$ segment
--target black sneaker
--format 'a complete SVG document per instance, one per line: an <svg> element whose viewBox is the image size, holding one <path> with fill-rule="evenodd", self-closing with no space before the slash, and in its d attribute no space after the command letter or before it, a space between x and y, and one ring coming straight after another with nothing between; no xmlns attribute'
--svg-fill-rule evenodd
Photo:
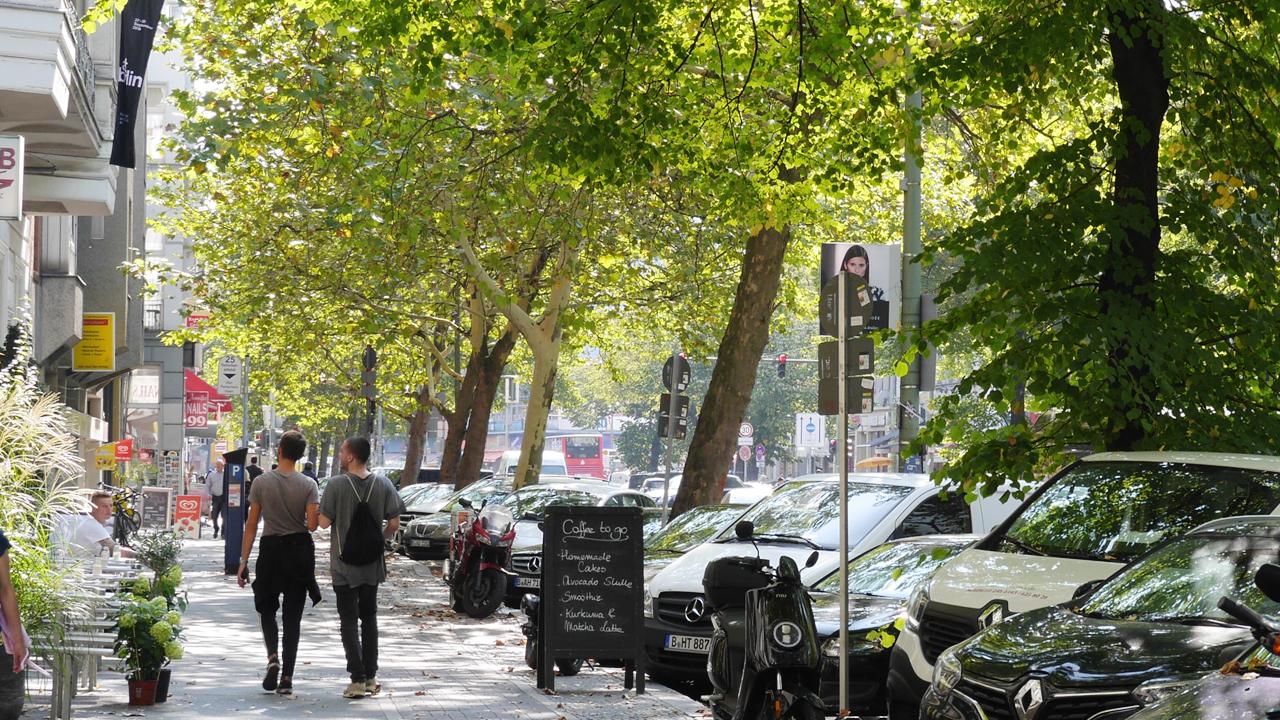
<svg viewBox="0 0 1280 720"><path fill-rule="evenodd" d="M273 691L277 689L280 666L277 660L271 659L268 664L266 674L263 680L262 685L263 689L267 691Z"/></svg>
<svg viewBox="0 0 1280 720"><path fill-rule="evenodd" d="M293 694L291 678L283 678L280 682L275 692L280 695L288 696Z"/></svg>

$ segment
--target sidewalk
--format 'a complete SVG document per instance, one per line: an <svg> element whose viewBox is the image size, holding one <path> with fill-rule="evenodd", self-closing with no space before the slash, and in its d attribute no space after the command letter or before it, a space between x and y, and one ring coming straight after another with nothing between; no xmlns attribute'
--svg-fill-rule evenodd
<svg viewBox="0 0 1280 720"><path fill-rule="evenodd" d="M79 720L141 716L183 718L303 717L320 719L367 718L381 720L487 720L498 718L541 720L651 720L709 716L700 704L665 687L650 682L643 696L623 691L621 669L586 667L578 677L557 679L557 693L550 696L535 688L534 673L524 663L518 612L501 609L496 616L480 621L458 616L447 608L447 590L430 565L397 557L390 565L390 581L380 588L380 696L351 701L340 697L347 680L334 599L325 571L320 583L326 598L304 615L293 699L263 692L260 685L265 656L251 594L222 572L222 541L188 541L183 564L190 603L185 622L186 652L183 660L174 663L170 701L148 708L129 708L124 677L114 671L101 672L99 690L76 697L75 716ZM48 695L30 697L23 719L48 717ZM327 570L327 539L319 548L317 564Z"/></svg>

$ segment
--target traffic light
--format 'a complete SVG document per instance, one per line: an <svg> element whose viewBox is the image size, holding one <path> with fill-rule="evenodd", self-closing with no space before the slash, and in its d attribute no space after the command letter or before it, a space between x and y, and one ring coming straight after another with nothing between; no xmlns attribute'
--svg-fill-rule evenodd
<svg viewBox="0 0 1280 720"><path fill-rule="evenodd" d="M778 378L784 378L786 374L786 369L787 355L785 353L777 355L777 374Z"/></svg>

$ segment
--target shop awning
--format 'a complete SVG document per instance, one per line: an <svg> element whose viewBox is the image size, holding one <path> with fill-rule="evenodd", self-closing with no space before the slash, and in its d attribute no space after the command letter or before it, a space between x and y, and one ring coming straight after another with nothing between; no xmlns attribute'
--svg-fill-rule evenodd
<svg viewBox="0 0 1280 720"><path fill-rule="evenodd" d="M184 369L184 390L187 395L194 393L207 393L207 408L209 412L220 413L227 413L231 411L232 407L231 399L219 393L215 387L201 378L191 369Z"/></svg>

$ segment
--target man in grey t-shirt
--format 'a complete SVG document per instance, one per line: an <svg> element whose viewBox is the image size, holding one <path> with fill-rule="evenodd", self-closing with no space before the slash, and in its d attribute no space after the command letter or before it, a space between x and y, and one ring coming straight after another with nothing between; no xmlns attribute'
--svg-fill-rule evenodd
<svg viewBox="0 0 1280 720"><path fill-rule="evenodd" d="M340 558L343 543L354 513L361 501L366 502L374 518L383 528L383 538L393 537L399 526L399 517L405 508L393 484L385 477L371 473L367 468L371 448L367 439L357 437L346 440L339 453L343 474L328 478L320 509L320 527L332 527L330 538L330 565L340 622L340 631L351 681L342 695L351 699L376 694L381 690L376 675L378 667L377 586L386 579L385 558L380 554L374 562L359 566L346 563Z"/></svg>

